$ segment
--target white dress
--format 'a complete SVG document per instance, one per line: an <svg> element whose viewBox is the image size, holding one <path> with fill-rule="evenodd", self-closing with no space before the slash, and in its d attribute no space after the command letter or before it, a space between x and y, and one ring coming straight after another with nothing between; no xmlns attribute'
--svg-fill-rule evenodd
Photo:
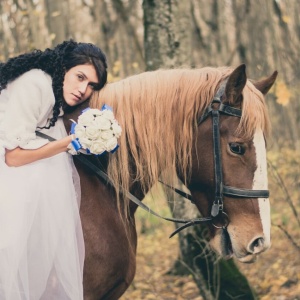
<svg viewBox="0 0 300 300"><path fill-rule="evenodd" d="M71 156L67 153L61 153L50 158L41 160L19 167L9 167L5 164L4 149L12 149L19 147L26 149L37 149L50 141L36 137L35 130L39 127L44 126L52 115L54 100L51 77L40 70L35 69L24 74L10 84L0 95L0 300L72 300L83 299L82 275L83 271L84 247L82 231L79 213L80 191L79 178L73 164ZM67 136L61 117L54 126L43 132L57 139Z"/></svg>

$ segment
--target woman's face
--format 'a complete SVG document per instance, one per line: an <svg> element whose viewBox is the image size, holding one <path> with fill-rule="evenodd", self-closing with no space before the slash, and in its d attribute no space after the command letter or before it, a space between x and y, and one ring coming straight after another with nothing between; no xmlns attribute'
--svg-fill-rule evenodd
<svg viewBox="0 0 300 300"><path fill-rule="evenodd" d="M78 65L68 70L65 75L63 85L63 96L66 103L70 106L75 106L83 102L89 98L92 94L94 90L94 86L98 84L98 78L94 66L86 64L84 65Z"/></svg>

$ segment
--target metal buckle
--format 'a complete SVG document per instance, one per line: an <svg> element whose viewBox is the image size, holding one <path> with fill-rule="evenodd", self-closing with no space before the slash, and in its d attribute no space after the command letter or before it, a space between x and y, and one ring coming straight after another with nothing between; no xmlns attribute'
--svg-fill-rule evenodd
<svg viewBox="0 0 300 300"><path fill-rule="evenodd" d="M215 219L219 218L225 220L225 223L224 224L219 226L219 225L214 224L214 223L212 220L212 224L215 228L220 229L226 229L229 224L229 218L227 214L227 212L226 214L223 210L221 216L214 218ZM224 217L225 215L225 219Z"/></svg>

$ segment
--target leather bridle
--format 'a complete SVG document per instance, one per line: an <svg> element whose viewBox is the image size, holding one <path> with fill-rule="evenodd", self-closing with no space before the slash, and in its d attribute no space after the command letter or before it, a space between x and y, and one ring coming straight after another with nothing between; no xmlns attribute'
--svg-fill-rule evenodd
<svg viewBox="0 0 300 300"><path fill-rule="evenodd" d="M212 127L214 163L215 187L214 200L212 204L211 213L210 217L203 217L189 220L163 217L152 210L129 192L120 190L125 196L141 208L154 215L165 220L184 224L175 230L170 236L170 238L185 228L205 222L212 222L213 226L224 229L228 226L229 222L226 212L223 211L224 203L224 196L228 196L234 198L244 199L253 198L269 198L269 190L255 190L238 188L224 185L223 181L222 168L221 148L220 141L220 114L222 114L240 118L242 114L241 110L228 105L223 104L221 101L222 96L225 92L226 82L223 82L219 88L211 103L200 118L197 121L198 126L202 124L211 114L212 118ZM74 157L95 173L96 176L112 186L114 185L106 173L92 163L82 154L74 156ZM162 183L173 190L178 194L194 203L191 195L160 181ZM225 223L219 227L213 221L220 217L225 219ZM55 140L51 137L41 132L35 132L38 136L49 139L51 141Z"/></svg>
<svg viewBox="0 0 300 300"><path fill-rule="evenodd" d="M214 165L215 183L215 198L212 207L211 212L211 216L214 217L223 212L223 196L227 196L241 198L269 198L269 190L258 190L244 189L223 185L222 166L221 152L220 139L220 129L219 120L220 114L228 115L240 118L242 114L242 110L226 105L222 104L221 98L224 93L225 87L225 82L219 89L213 100L210 105L198 121L198 126L210 115L212 116L213 136ZM218 104L218 108L213 108L213 104Z"/></svg>
<svg viewBox="0 0 300 300"><path fill-rule="evenodd" d="M243 115L241 110L228 105L223 104L221 101L222 95L224 94L226 86L226 82L223 82L219 88L211 103L200 118L197 121L198 126L202 124L209 116L212 116L212 126L214 166L215 187L214 200L211 209L211 216L207 218L201 218L193 220L176 229L171 236L188 227L194 225L204 222L211 221L215 227L224 229L228 226L229 222L227 214L223 211L224 205L224 196L228 196L234 198L248 199L249 198L269 198L269 190L255 190L238 188L224 185L223 181L222 164L220 137L220 114L227 115L240 118ZM216 226L213 222L216 217L225 219L225 223L221 226ZM192 201L192 197L190 196L180 195ZM168 186L178 193L178 190Z"/></svg>

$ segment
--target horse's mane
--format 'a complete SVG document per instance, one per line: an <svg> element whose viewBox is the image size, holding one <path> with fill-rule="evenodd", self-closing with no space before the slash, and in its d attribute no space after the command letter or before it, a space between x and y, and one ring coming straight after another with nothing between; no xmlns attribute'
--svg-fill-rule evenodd
<svg viewBox="0 0 300 300"><path fill-rule="evenodd" d="M132 76L114 83L110 83L89 103L93 107L100 107L105 103L112 107L118 121L122 128L122 134L119 141L120 147L114 154L110 155L108 173L115 185L116 190L119 191L119 185L128 192L132 183L139 182L144 192L148 191L157 181L164 171L165 176L176 177L176 170L189 177L189 169L191 162L191 151L198 118L211 101L220 83L232 72L231 68L223 67L221 68L184 69L162 70L147 72ZM247 84L243 92L244 98L242 110L243 114L240 124L239 131L248 136L252 136L256 128L260 128L266 133L269 123L266 108L262 94L255 88L251 82L247 80ZM171 178L162 178L168 182Z"/></svg>

